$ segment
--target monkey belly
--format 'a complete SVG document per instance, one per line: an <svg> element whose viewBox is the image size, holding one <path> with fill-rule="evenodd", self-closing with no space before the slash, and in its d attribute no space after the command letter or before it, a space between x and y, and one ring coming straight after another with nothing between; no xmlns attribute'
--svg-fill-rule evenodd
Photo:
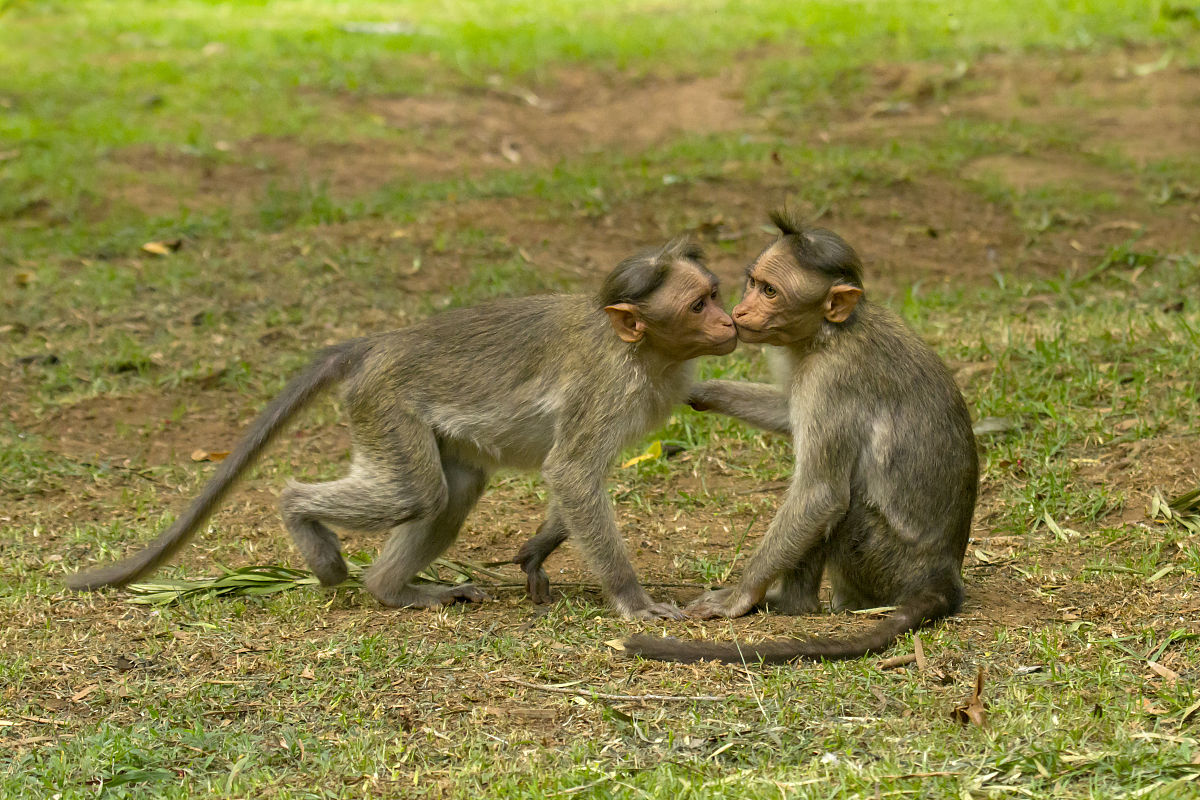
<svg viewBox="0 0 1200 800"><path fill-rule="evenodd" d="M556 425L556 404L547 398L521 402L519 395L504 407L475 411L448 408L438 409L430 416L441 450L458 458L491 470L502 467L535 470L540 468L554 444Z"/></svg>

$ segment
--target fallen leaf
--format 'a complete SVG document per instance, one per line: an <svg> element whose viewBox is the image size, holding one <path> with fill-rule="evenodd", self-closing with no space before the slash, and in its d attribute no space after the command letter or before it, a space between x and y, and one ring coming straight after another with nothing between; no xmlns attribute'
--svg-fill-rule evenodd
<svg viewBox="0 0 1200 800"><path fill-rule="evenodd" d="M1151 661L1147 663L1151 671L1163 678L1163 679L1172 685L1179 677L1178 673L1156 662Z"/></svg>
<svg viewBox="0 0 1200 800"><path fill-rule="evenodd" d="M1181 716L1180 720L1181 724L1186 724L1196 715L1197 711L1200 711L1200 701L1198 701L1186 709Z"/></svg>
<svg viewBox="0 0 1200 800"><path fill-rule="evenodd" d="M511 163L516 164L520 163L522 159L519 143L512 139L506 139L501 142L499 150L502 157Z"/></svg>
<svg viewBox="0 0 1200 800"><path fill-rule="evenodd" d="M1170 65L1172 58L1172 53L1168 51L1162 54L1158 59L1152 62L1148 62L1134 65L1130 68L1130 72L1137 77L1145 77L1165 69Z"/></svg>
<svg viewBox="0 0 1200 800"><path fill-rule="evenodd" d="M972 429L975 435L979 436L1003 433L1019 430L1020 426L1015 420L1005 417L984 417L974 424Z"/></svg>
<svg viewBox="0 0 1200 800"><path fill-rule="evenodd" d="M223 461L230 453L230 451L208 451L201 449L197 449L191 453L191 460L195 462L216 462Z"/></svg>
<svg viewBox="0 0 1200 800"><path fill-rule="evenodd" d="M70 698L72 702L77 702L85 698L98 688L98 684L92 684L80 690Z"/></svg>
<svg viewBox="0 0 1200 800"><path fill-rule="evenodd" d="M986 727L986 706L982 698L984 678L984 671L981 666L978 671L973 692L966 702L955 707L952 712L952 718L964 725L973 724L980 727Z"/></svg>
<svg viewBox="0 0 1200 800"><path fill-rule="evenodd" d="M611 639L604 642L605 645L615 650L624 651L625 649L622 639Z"/></svg>
<svg viewBox="0 0 1200 800"><path fill-rule="evenodd" d="M661 440L656 440L642 453L620 464L622 469L630 467L644 461L661 458L663 454L663 446Z"/></svg>
<svg viewBox="0 0 1200 800"><path fill-rule="evenodd" d="M1161 716L1166 714L1167 712L1161 708L1156 706L1147 698L1142 698L1142 710L1147 714L1154 716Z"/></svg>
<svg viewBox="0 0 1200 800"><path fill-rule="evenodd" d="M180 249L182 245L182 239L167 241L153 241L143 244L141 248L144 251L155 255L166 256Z"/></svg>
<svg viewBox="0 0 1200 800"><path fill-rule="evenodd" d="M876 666L881 670L896 669L913 663L917 660L915 654L905 654L880 660Z"/></svg>
<svg viewBox="0 0 1200 800"><path fill-rule="evenodd" d="M1129 220L1115 220L1108 222L1102 223L1094 227L1093 230L1098 232L1121 229L1134 231L1143 229L1145 226L1140 222Z"/></svg>
<svg viewBox="0 0 1200 800"><path fill-rule="evenodd" d="M309 680L314 680L316 676L309 667L305 667L303 671L299 675L299 677Z"/></svg>

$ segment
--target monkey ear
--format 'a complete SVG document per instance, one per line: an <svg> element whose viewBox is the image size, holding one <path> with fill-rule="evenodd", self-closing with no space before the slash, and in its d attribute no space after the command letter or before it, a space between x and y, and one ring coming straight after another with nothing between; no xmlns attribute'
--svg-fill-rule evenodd
<svg viewBox="0 0 1200 800"><path fill-rule="evenodd" d="M829 291L824 303L825 317L829 322L841 323L846 321L862 297L863 290L857 287L846 285L835 285Z"/></svg>
<svg viewBox="0 0 1200 800"><path fill-rule="evenodd" d="M630 303L619 303L603 308L609 318L610 323L617 334L622 340L628 343L635 343L641 341L645 333L645 323L642 319L637 306Z"/></svg>

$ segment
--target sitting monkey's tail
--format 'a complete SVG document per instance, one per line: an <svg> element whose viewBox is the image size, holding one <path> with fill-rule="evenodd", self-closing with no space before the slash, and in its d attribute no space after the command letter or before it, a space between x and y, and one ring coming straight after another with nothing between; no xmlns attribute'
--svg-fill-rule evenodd
<svg viewBox="0 0 1200 800"><path fill-rule="evenodd" d="M358 339L333 346L321 352L304 372L292 379L256 418L233 452L224 460L201 492L171 526L143 549L111 565L75 573L66 577L65 582L69 588L79 591L93 590L105 586L122 586L148 573L171 557L213 513L234 483L275 438L289 420L304 408L325 388L344 379L353 368L360 363L369 346L365 340Z"/></svg>
<svg viewBox="0 0 1200 800"><path fill-rule="evenodd" d="M900 635L955 613L961 604L961 590L956 587L941 589L927 589L905 600L897 610L874 627L857 636L844 639L819 638L803 639L785 639L748 644L696 641L645 635L631 637L623 642L623 649L628 654L656 660L688 663L703 660L713 660L727 663L752 664L760 661L767 664L785 663L800 658L815 660L845 660L885 651Z"/></svg>

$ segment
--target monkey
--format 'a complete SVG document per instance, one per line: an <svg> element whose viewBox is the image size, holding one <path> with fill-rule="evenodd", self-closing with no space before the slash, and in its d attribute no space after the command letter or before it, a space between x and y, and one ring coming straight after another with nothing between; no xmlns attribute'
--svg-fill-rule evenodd
<svg viewBox="0 0 1200 800"><path fill-rule="evenodd" d="M215 510L227 493L290 419L327 388L340 384L353 445L347 476L316 485L290 481L280 496L281 517L299 552L325 587L343 583L349 572L334 527L391 535L364 576L365 587L383 606L429 608L487 597L470 583L450 588L415 585L412 578L451 545L494 470L501 467L540 469L550 491L550 517L579 544L610 605L624 618L683 618L674 603L653 601L639 582L628 556L603 482L622 447L660 425L689 391L695 357L730 353L737 345L736 327L720 302L718 279L705 265L702 248L685 235L625 259L607 275L597 295L569 294L503 299L438 314L405 328L345 342L325 349L271 401L182 516L145 548L117 563L68 576L66 585L79 591L128 584L169 559Z"/></svg>
<svg viewBox="0 0 1200 800"><path fill-rule="evenodd" d="M527 595L534 604L545 604L551 601L549 590L549 578L542 566L544 560L568 538L568 532L558 519L551 517L541 524L534 535L522 545L511 562L519 565L526 574Z"/></svg>
<svg viewBox="0 0 1200 800"><path fill-rule="evenodd" d="M818 591L824 571L830 578L834 611L896 606L896 611L862 634L846 639L791 639L744 646L638 635L625 642L626 653L662 660L783 663L795 659L849 659L884 650L901 634L958 612L964 597L961 570L977 496L978 458L967 405L943 362L895 313L865 300L860 256L839 235L823 228L807 227L787 212L775 211L770 218L781 233L747 268L744 297L732 312L740 340L780 348L788 366L781 391L766 385L717 380L696 384L687 400L694 408L720 412L792 437L795 467L785 498L736 587L706 591L684 609L690 618L739 617L762 605L792 615L819 611Z"/></svg>

